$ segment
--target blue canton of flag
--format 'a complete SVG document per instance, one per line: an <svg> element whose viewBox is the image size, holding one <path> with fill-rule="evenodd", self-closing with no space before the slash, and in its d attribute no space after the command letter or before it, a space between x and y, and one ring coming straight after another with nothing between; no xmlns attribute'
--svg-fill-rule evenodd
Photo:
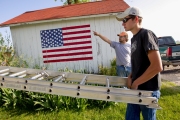
<svg viewBox="0 0 180 120"><path fill-rule="evenodd" d="M73 61L87 60L91 60L93 59L92 48L91 35L90 24L86 25L71 26L59 28L46 30L41 30L40 32L41 44L42 50L42 54L43 62L46 63L64 62Z"/></svg>
<svg viewBox="0 0 180 120"><path fill-rule="evenodd" d="M63 40L62 29L60 28L56 29L44 30L42 30L40 34L41 34L41 40L42 48L46 48L57 47L63 46Z"/></svg>

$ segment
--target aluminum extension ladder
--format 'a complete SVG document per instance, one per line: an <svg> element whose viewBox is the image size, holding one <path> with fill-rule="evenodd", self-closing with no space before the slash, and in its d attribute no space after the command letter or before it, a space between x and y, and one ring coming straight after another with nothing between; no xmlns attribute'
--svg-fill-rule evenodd
<svg viewBox="0 0 180 120"><path fill-rule="evenodd" d="M145 105L149 108L161 109L162 108L158 105L158 101L156 97L152 97L152 91L134 90L116 87L119 86L126 86L126 82L127 78L124 78L116 76L97 75L93 74L84 74L64 72L55 71L49 70L45 70L25 68L21 68L4 66L0 66L0 88L8 88L27 91L37 92L51 94L66 96L74 97L91 99L109 101L129 103Z"/></svg>

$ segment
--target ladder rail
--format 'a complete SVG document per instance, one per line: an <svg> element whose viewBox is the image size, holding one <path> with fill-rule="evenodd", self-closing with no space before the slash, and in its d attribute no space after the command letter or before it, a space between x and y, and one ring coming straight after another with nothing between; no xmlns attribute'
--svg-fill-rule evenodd
<svg viewBox="0 0 180 120"><path fill-rule="evenodd" d="M82 88L79 92L77 89L72 88L58 87L54 87L39 85L34 85L23 83L19 83L13 84L10 82L3 82L5 83L1 83L1 87L4 88L10 88L20 90L36 92L44 93L49 94L59 95L75 97L84 98L100 100L112 101L117 102L121 102L130 103L146 105L152 104L152 101L154 101L157 99L154 97L146 97L140 96L142 97L137 96L121 94L108 93L104 92L96 91L92 90L90 91L86 90L82 90Z"/></svg>
<svg viewBox="0 0 180 120"><path fill-rule="evenodd" d="M88 74L72 73L64 72L60 72L49 70L41 70L25 68L10 67L4 66L0 66L0 88L8 88L27 91L37 92L49 94L60 95L74 97L92 99L109 101L129 103L145 105L149 108L161 109L159 105L158 106L158 102L157 98L153 97L152 96L153 91L137 90L135 90L120 88L117 86L126 86L127 77L110 76L102 75Z"/></svg>
<svg viewBox="0 0 180 120"><path fill-rule="evenodd" d="M49 76L56 77L61 75L64 74L65 81L80 82L81 82L85 75L86 77L87 75L86 83L93 84L102 84L102 85L106 84L106 81L105 80L107 76L105 75L100 75L88 74L72 73L64 72L60 72L49 70L41 70L26 68L9 67L5 66L1 66L0 69L0 70L5 69L9 69L9 72L12 73L14 72L15 73L26 70L26 74L37 75L37 76L36 77L40 76L42 75L38 75L36 74L39 73L44 73L44 72L48 74ZM109 80L109 84L115 86L126 86L127 77L122 78L117 76L108 76ZM37 79L37 78L36 79L34 75L34 80Z"/></svg>
<svg viewBox="0 0 180 120"><path fill-rule="evenodd" d="M25 78L21 79L23 78L14 78L6 76L4 77L0 77L0 83L4 84L4 83L8 82L6 83L13 84L9 86L12 86L16 84L25 83L28 85L35 85L44 86L57 87L61 87L69 89L73 88L71 89L86 90L92 91L95 90L93 91L108 92L118 94L128 94L138 96L144 96L148 97L152 96L153 91L136 90L127 89L121 88L110 87L108 88L101 86L84 85L80 84L72 84L56 82L46 81L38 81L37 79L37 81Z"/></svg>

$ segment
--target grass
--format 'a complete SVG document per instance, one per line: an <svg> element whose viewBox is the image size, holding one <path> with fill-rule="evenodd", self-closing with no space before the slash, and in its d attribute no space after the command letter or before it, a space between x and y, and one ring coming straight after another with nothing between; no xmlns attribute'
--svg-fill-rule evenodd
<svg viewBox="0 0 180 120"><path fill-rule="evenodd" d="M87 110L83 111L69 111L51 112L35 112L16 110L11 110L9 111L1 109L0 112L0 119L3 120L119 120L124 119L125 110L126 104L122 103L121 105L120 103L118 107L110 107L102 110L98 109Z"/></svg>
<svg viewBox="0 0 180 120"><path fill-rule="evenodd" d="M157 119L162 120L180 120L180 86L176 86L174 83L166 81L163 81L161 92L161 97L159 101L159 105L163 108L162 110L158 110L157 113Z"/></svg>
<svg viewBox="0 0 180 120"><path fill-rule="evenodd" d="M124 103L119 103L115 106L111 106L107 108L103 109L93 108L95 109L87 109L84 111L77 111L69 110L67 111L63 110L58 112L54 111L53 112L47 111L48 112L40 111L38 112L34 111L30 111L16 110L18 109L12 110L7 110L3 108L0 108L0 120L124 120L125 113L126 109L126 104ZM161 93L161 97L159 101L159 104L163 109L157 111L157 120L180 120L180 86L176 86L173 82L163 81L162 84Z"/></svg>

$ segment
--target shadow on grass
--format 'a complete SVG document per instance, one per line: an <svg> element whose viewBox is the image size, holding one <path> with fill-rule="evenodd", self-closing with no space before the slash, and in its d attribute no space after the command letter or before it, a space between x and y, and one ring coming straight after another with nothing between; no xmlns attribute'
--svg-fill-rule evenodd
<svg viewBox="0 0 180 120"><path fill-rule="evenodd" d="M12 118L17 116L24 115L25 116L37 114L37 111L28 110L24 110L23 108L23 110L18 108L14 109L2 108L1 106L1 110L6 111L7 115L8 113L10 118L12 117Z"/></svg>
<svg viewBox="0 0 180 120"><path fill-rule="evenodd" d="M180 86L172 86L174 87L162 88L161 91L161 96L167 96L171 95L180 94Z"/></svg>
<svg viewBox="0 0 180 120"><path fill-rule="evenodd" d="M180 86L178 86L174 83L164 80L163 79L163 83L160 92L161 90L161 96L168 96L180 94Z"/></svg>
<svg viewBox="0 0 180 120"><path fill-rule="evenodd" d="M57 112L58 114L61 110L61 112L65 111L74 113L79 113L79 114L85 111L86 110L92 110L101 111L102 109L106 109L110 107L111 106L115 106L115 103L114 102L110 102L98 100L89 100L92 102L92 106L89 105L86 109L83 110L75 108L61 109L61 108L58 110L54 110L52 111L48 109L46 110L41 110L37 111L34 109L22 109L18 108L12 109L14 108L10 109L12 108L2 108L1 106L1 110L6 111L6 112L9 116L9 118L13 118L19 116L31 116L39 114L55 113Z"/></svg>

